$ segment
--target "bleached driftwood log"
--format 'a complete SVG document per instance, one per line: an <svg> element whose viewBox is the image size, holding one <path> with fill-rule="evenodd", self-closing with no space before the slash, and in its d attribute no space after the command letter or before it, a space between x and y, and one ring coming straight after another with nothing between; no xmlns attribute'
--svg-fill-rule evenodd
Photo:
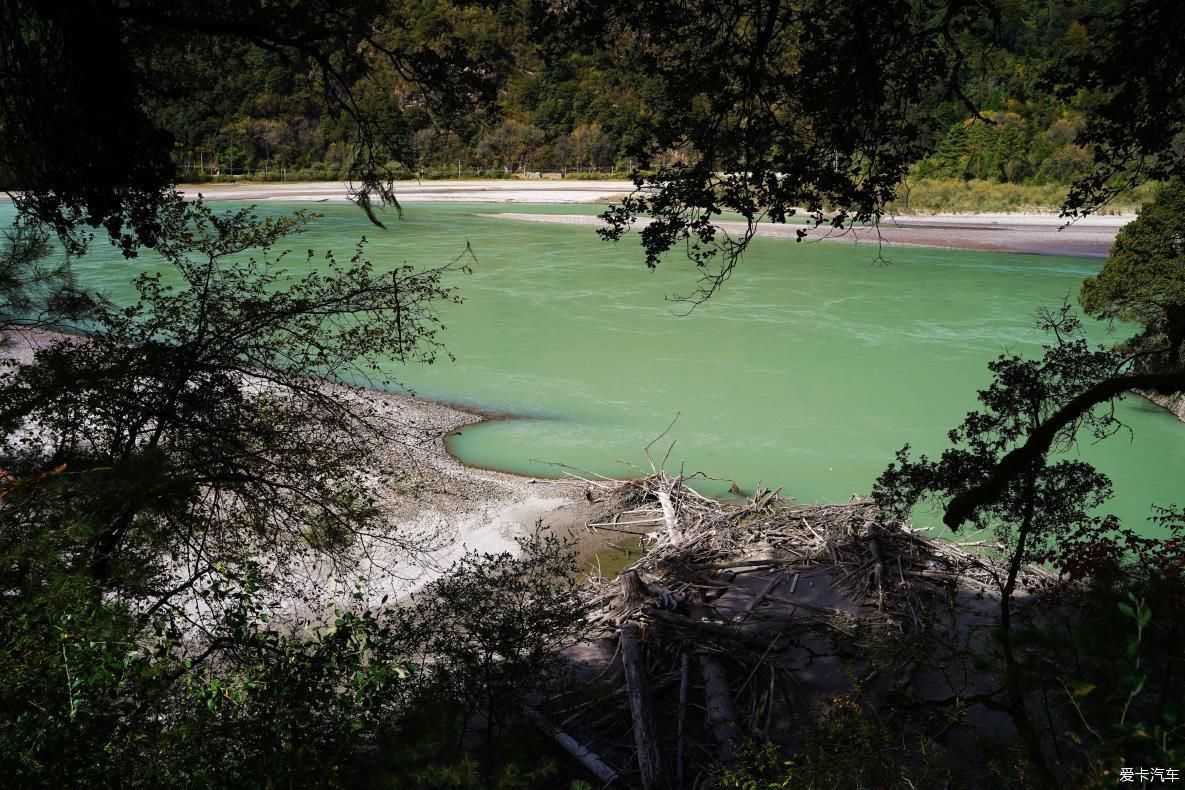
<svg viewBox="0 0 1185 790"><path fill-rule="evenodd" d="M533 723L549 735L574 758L599 779L607 785L614 783L620 778L617 771L603 761L600 756L556 726L552 725L548 720L537 711L531 708L527 708L526 713Z"/></svg>
<svg viewBox="0 0 1185 790"><path fill-rule="evenodd" d="M657 491L656 496L662 509L664 521L666 526L668 537L672 544L678 544L681 540L681 534L678 523L677 513L669 492L663 491Z"/></svg>

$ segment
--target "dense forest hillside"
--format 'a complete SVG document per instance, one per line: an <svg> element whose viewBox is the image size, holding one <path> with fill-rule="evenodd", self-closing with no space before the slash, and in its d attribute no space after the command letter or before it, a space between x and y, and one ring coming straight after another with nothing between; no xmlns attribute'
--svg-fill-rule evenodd
<svg viewBox="0 0 1185 790"><path fill-rule="evenodd" d="M458 0L424 0L392 20L383 35L394 46L422 46L446 55L459 52L483 65L496 101L487 113L443 120L430 112L418 86L379 61L384 78L356 82L354 100L365 109L383 114L399 132L404 161L390 163L407 176L430 178L551 172L627 172L656 165L650 144L661 115L650 89L652 76L638 64L628 41L615 48L552 46L526 0L476 8ZM1059 90L1058 79L1075 57L1092 48L1091 27L1108 11L1105 0L1071 3L1014 0L1003 4L994 47L968 46L965 64L969 101L949 100L931 110L943 132L929 143L935 153L915 165L915 177L1022 184L1067 184L1091 168L1091 152L1075 143L1090 93ZM204 52L184 51L177 66L205 89L207 102L172 102L166 89L154 99L154 116L176 136L175 163L183 179L249 174L261 178L336 178L346 175L353 151L348 124L325 110L324 84L281 54L223 42L217 60ZM688 152L671 149L657 156L676 162Z"/></svg>

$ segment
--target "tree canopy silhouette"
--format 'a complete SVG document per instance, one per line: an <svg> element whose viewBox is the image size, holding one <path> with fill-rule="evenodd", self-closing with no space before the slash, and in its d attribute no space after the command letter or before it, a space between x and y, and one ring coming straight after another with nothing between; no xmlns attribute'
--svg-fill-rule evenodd
<svg viewBox="0 0 1185 790"><path fill-rule="evenodd" d="M1145 206L1139 217L1120 230L1108 260L1099 274L1084 281L1079 298L1083 309L1092 317L1135 324L1141 328L1141 334L1129 344L1131 350L1156 355L1154 363L1142 365L1143 369L1170 368L1182 364L1182 349L1185 344L1185 182L1175 181L1165 187L1155 201Z"/></svg>
<svg viewBox="0 0 1185 790"><path fill-rule="evenodd" d="M575 2L556 7L544 26L556 36L591 31L615 46L639 73L645 74L655 136L637 153L644 161L663 151L679 151L682 159L635 178L636 192L604 213L603 237L617 241L642 214L652 219L640 232L648 266L654 267L669 250L682 245L703 275L691 300L707 299L730 275L759 222L785 223L797 215L836 228L879 219L911 166L928 154L945 128L931 108L950 97L976 111L964 89L969 59L982 56L990 42L998 9L990 0L947 4L898 0L870 5L852 0L738 1L683 3L675 14L667 4L651 4ZM714 226L712 221L725 211L742 215L750 230L735 239Z"/></svg>
<svg viewBox="0 0 1185 790"><path fill-rule="evenodd" d="M157 210L173 197L175 169L171 159L175 133L152 108L169 103L191 104L217 113L216 93L224 76L240 65L243 50L265 53L309 76L318 87L328 111L348 126L352 152L349 170L355 200L375 222L374 203L398 205L391 184L395 165L410 160L408 141L390 111L402 99L444 120L469 116L490 102L494 90L498 54L485 49L480 63L443 17L435 16L424 29L415 3L398 0L294 0L280 4L257 0L198 0L182 3L152 0L57 3L5 0L0 5L0 186L13 191L17 207L25 215L53 228L74 254L82 251L89 240L86 228L101 228L130 256L140 245L154 246L162 230ZM398 79L405 88L393 91L391 81Z"/></svg>

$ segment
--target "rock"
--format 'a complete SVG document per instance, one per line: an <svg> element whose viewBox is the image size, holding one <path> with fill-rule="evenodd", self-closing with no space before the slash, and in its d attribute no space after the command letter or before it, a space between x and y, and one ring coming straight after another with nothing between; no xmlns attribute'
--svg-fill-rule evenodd
<svg viewBox="0 0 1185 790"><path fill-rule="evenodd" d="M1185 393L1165 394L1139 390L1134 391L1149 401L1167 410L1182 421L1185 421Z"/></svg>

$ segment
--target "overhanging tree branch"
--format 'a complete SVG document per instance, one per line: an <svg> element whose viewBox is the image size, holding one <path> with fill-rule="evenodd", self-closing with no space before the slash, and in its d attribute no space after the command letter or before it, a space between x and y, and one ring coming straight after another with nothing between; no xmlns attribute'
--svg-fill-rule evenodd
<svg viewBox="0 0 1185 790"><path fill-rule="evenodd" d="M1163 373L1144 373L1119 376L1102 381L1069 401L1046 420L1029 437L1023 445L1007 453L983 482L953 497L946 510L942 521L952 529L957 529L972 517L976 510L999 497L1010 482L1016 479L1024 469L1047 454L1061 431L1085 415L1096 406L1114 399L1133 389L1144 390L1165 394L1185 391L1185 368Z"/></svg>

